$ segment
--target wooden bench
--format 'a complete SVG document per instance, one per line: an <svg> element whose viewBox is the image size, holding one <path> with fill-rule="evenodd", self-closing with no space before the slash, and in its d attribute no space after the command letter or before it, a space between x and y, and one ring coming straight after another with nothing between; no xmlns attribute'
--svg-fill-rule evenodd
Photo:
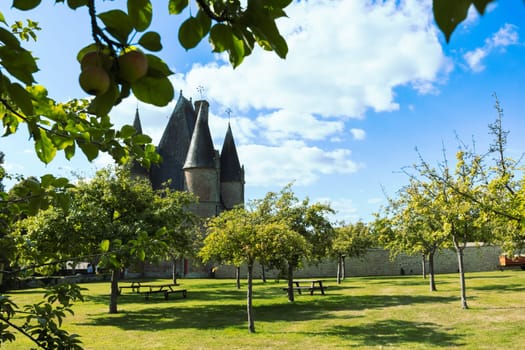
<svg viewBox="0 0 525 350"><path fill-rule="evenodd" d="M315 292L313 291L320 290L322 295L326 294L324 292L327 287L322 284L322 280L294 280L293 283L294 284L293 289L299 293L297 294L302 294L301 290L309 290L311 296ZM283 290L286 291L288 290L288 287L283 287ZM305 283L309 285L304 285L304 282ZM302 283L303 285L299 285Z"/></svg>
<svg viewBox="0 0 525 350"><path fill-rule="evenodd" d="M141 283L139 282L132 282L131 285L123 286L119 285L118 292L119 295L121 295L122 291L125 289L131 289L132 293L133 292L139 293L140 291Z"/></svg>
<svg viewBox="0 0 525 350"><path fill-rule="evenodd" d="M168 290L162 289L160 290L152 290L144 292L141 292L142 295L144 295L145 299L148 300L151 294L156 294L161 293L164 295L164 299L167 300L168 299L170 294L176 293L180 293L182 298L186 298L187 296L187 291L186 289L172 290Z"/></svg>

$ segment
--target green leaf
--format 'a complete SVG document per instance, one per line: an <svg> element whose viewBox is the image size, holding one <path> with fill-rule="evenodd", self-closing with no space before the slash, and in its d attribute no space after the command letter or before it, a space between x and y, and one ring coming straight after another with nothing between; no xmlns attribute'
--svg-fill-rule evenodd
<svg viewBox="0 0 525 350"><path fill-rule="evenodd" d="M17 106L19 108L20 108L25 115L29 116L34 114L34 110L32 102L31 94L18 83L12 83L7 87L9 92L10 96Z"/></svg>
<svg viewBox="0 0 525 350"><path fill-rule="evenodd" d="M31 53L22 48L15 49L11 47L4 46L0 46L0 59L4 68L13 76L27 85L32 85L35 81L33 77L33 73L37 72L38 68L35 60Z"/></svg>
<svg viewBox="0 0 525 350"><path fill-rule="evenodd" d="M75 153L75 145L73 142L73 144L66 147L64 149L65 156L67 160L71 160Z"/></svg>
<svg viewBox="0 0 525 350"><path fill-rule="evenodd" d="M99 14L98 16L102 21L106 27L105 29L122 44L126 45L129 36L133 29L132 21L128 15L123 11L119 10L112 10Z"/></svg>
<svg viewBox="0 0 525 350"><path fill-rule="evenodd" d="M20 47L20 43L18 39L9 31L3 28L0 28L0 41L4 43L7 46L16 47L14 48Z"/></svg>
<svg viewBox="0 0 525 350"><path fill-rule="evenodd" d="M155 78L147 76L140 79L132 84L132 91L138 100L158 106L165 106L173 100L174 94L173 86L167 77Z"/></svg>
<svg viewBox="0 0 525 350"><path fill-rule="evenodd" d="M482 15L485 13L486 8L489 3L494 2L494 0L473 0L474 5L478 12Z"/></svg>
<svg viewBox="0 0 525 350"><path fill-rule="evenodd" d="M100 244L100 248L102 252L108 252L109 250L110 245L110 241L106 239L107 240L103 240Z"/></svg>
<svg viewBox="0 0 525 350"><path fill-rule="evenodd" d="M147 54L146 56L148 60L148 69L147 76L155 78L159 78L166 77L172 74L174 74L173 73L165 62L155 55Z"/></svg>
<svg viewBox="0 0 525 350"><path fill-rule="evenodd" d="M75 10L80 7L89 5L88 4L88 0L67 0L67 4L71 9Z"/></svg>
<svg viewBox="0 0 525 350"><path fill-rule="evenodd" d="M188 0L170 0L168 6L169 14L174 15L181 13L188 5Z"/></svg>
<svg viewBox="0 0 525 350"><path fill-rule="evenodd" d="M152 3L148 0L128 0L127 3L128 13L132 24L135 29L140 32L144 31L150 26L152 19Z"/></svg>
<svg viewBox="0 0 525 350"><path fill-rule="evenodd" d="M212 46L212 51L218 53L226 51L230 46L231 37L233 34L231 27L222 23L218 23L213 26L210 31L209 41Z"/></svg>
<svg viewBox="0 0 525 350"><path fill-rule="evenodd" d="M137 252L137 256L140 261L144 261L146 256L146 254L144 250L145 249L139 249Z"/></svg>
<svg viewBox="0 0 525 350"><path fill-rule="evenodd" d="M106 93L102 95L97 96L93 99L88 107L88 112L96 115L100 117L108 115L112 108L118 100L120 93L116 84L112 84Z"/></svg>
<svg viewBox="0 0 525 350"><path fill-rule="evenodd" d="M33 135L35 138L35 151L39 159L46 164L47 164L53 160L56 154L56 148L49 138L44 130L39 129L39 136Z"/></svg>
<svg viewBox="0 0 525 350"><path fill-rule="evenodd" d="M5 17L1 11L0 12L0 22L1 22L7 25L7 23L5 19Z"/></svg>
<svg viewBox="0 0 525 350"><path fill-rule="evenodd" d="M211 26L211 18L204 12L205 11L199 10L196 17L200 26L200 29L202 37L203 37L209 33Z"/></svg>
<svg viewBox="0 0 525 350"><path fill-rule="evenodd" d="M227 25L223 24L216 24L211 28L209 40L213 48L213 52L220 52L227 51L229 55L229 59L233 67L237 67L243 61L245 54L245 45L244 41L238 38L234 33L231 27Z"/></svg>
<svg viewBox="0 0 525 350"><path fill-rule="evenodd" d="M41 2L41 0L13 0L13 4L12 6L20 10L30 10L38 6Z"/></svg>
<svg viewBox="0 0 525 350"><path fill-rule="evenodd" d="M78 144L81 149L88 159L90 161L94 160L98 155L99 151L98 147L95 145L91 143L83 143L83 142Z"/></svg>
<svg viewBox="0 0 525 350"><path fill-rule="evenodd" d="M462 21L466 19L472 0L433 0L433 12L436 23L445 36L447 42L449 42L452 34L455 29Z"/></svg>
<svg viewBox="0 0 525 350"><path fill-rule="evenodd" d="M133 135L132 140L133 144L138 145L143 145L151 143L152 141L151 137L147 135L143 134Z"/></svg>
<svg viewBox="0 0 525 350"><path fill-rule="evenodd" d="M198 45L201 40L207 33L202 26L200 20L194 17L189 17L186 21L182 23L179 29L178 35L179 41L183 47L187 50L191 49Z"/></svg>
<svg viewBox="0 0 525 350"><path fill-rule="evenodd" d="M146 49L152 51L160 51L162 48L161 39L160 35L156 32L148 32L144 33L139 40L139 44Z"/></svg>
<svg viewBox="0 0 525 350"><path fill-rule="evenodd" d="M125 125L121 128L120 133L120 137L124 138L128 138L137 133L136 129L133 126L129 125Z"/></svg>

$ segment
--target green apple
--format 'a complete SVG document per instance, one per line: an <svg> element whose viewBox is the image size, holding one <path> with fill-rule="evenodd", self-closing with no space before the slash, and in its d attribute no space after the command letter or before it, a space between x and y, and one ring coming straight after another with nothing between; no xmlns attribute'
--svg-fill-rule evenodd
<svg viewBox="0 0 525 350"><path fill-rule="evenodd" d="M129 51L125 53L118 57L118 65L119 71L118 75L121 80L130 83L134 82L146 75L148 68L148 61L146 56L142 52L134 50L135 51Z"/></svg>
<svg viewBox="0 0 525 350"><path fill-rule="evenodd" d="M92 51L87 53L83 56L80 64L83 71L87 67L93 66L102 67L109 70L112 65L112 59L110 56L106 55L99 51Z"/></svg>
<svg viewBox="0 0 525 350"><path fill-rule="evenodd" d="M89 94L98 96L103 94L107 91L109 87L111 82L108 74L102 67L98 66L88 66L84 69L83 69L79 77L79 82L81 87L85 92Z"/></svg>

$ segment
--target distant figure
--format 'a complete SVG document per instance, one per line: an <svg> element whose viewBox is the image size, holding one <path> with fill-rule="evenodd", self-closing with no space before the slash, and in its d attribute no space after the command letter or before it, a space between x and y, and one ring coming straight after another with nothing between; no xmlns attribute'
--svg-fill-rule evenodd
<svg viewBox="0 0 525 350"><path fill-rule="evenodd" d="M87 272L88 274L92 274L94 272L93 267L93 266L90 262L87 266Z"/></svg>

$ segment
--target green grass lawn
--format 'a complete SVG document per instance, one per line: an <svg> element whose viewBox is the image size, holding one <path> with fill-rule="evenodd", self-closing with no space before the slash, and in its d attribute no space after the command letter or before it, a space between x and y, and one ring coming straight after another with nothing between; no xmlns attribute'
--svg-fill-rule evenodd
<svg viewBox="0 0 525 350"><path fill-rule="evenodd" d="M525 293L525 271L513 270L467 274L467 294L469 310L460 309L459 278L456 274L438 275L436 279L438 292L429 292L428 281L417 276L381 277L349 277L339 286L334 279L325 279L329 288L326 295L297 295L295 303L289 303L283 290L284 281L255 282L254 289L255 324L256 334L250 334L247 329L245 283L241 290L236 290L234 280L180 279L181 287L188 290L188 299L180 299L176 294L168 301L158 294L148 299L128 291L119 298L119 314L107 314L109 282L85 284L85 302L74 305L75 315L66 319L66 330L81 335L85 349L272 349L380 349L384 348L413 349L459 348L464 349L517 349L525 347L525 308L523 300ZM34 301L42 295L42 290L12 291L11 296L20 305ZM2 345L2 349L28 349L33 345L19 336L15 343Z"/></svg>

